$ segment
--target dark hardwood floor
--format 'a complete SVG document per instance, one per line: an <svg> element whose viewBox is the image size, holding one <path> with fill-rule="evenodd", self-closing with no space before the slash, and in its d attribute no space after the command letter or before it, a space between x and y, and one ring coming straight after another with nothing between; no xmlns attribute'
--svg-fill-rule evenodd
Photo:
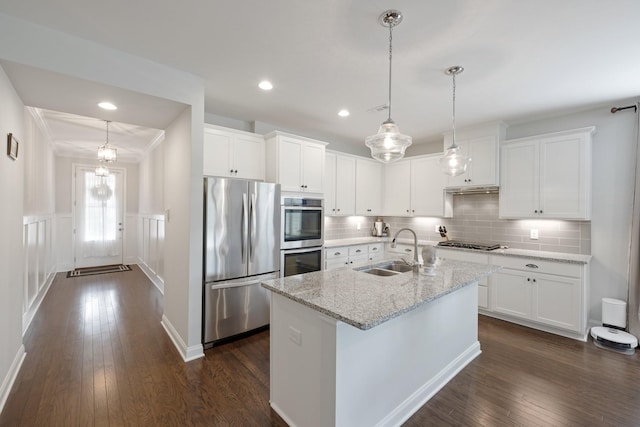
<svg viewBox="0 0 640 427"><path fill-rule="evenodd" d="M206 351L203 358L184 364L160 323L163 310L163 297L136 266L132 271L68 279L62 274L58 275L25 337L26 358L0 417L0 426L85 426L89 425L176 426L202 425L213 426L283 426L287 424L269 408L269 332L265 331ZM483 353L406 422L406 426L545 426L553 425L598 426L640 426L640 355L626 356L596 348L591 342L583 343L481 316L478 329Z"/></svg>

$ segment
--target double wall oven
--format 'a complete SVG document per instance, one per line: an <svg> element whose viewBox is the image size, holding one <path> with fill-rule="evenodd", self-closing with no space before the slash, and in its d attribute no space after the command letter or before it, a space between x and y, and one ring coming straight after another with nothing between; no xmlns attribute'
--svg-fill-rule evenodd
<svg viewBox="0 0 640 427"><path fill-rule="evenodd" d="M287 276L322 270L324 262L323 244L324 240L324 221L323 200L314 198L283 197L281 201L281 239L280 243L281 253L280 272L282 276Z"/></svg>

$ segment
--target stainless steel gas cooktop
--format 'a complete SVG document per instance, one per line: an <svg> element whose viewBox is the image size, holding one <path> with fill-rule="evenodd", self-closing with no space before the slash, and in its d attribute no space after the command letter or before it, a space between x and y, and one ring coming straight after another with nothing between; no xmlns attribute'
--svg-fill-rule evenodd
<svg viewBox="0 0 640 427"><path fill-rule="evenodd" d="M443 241L438 243L438 246L460 248L477 250L486 251L490 251L501 248L499 244L488 244L473 242L468 242L453 240L448 241Z"/></svg>

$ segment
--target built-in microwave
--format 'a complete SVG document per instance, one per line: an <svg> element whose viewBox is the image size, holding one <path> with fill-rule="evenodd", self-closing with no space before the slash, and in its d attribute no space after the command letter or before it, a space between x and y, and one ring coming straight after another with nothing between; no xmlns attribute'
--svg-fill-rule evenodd
<svg viewBox="0 0 640 427"><path fill-rule="evenodd" d="M324 242L324 222L323 199L283 197L281 204L281 238L280 247L282 250L289 249L313 247L321 247Z"/></svg>
<svg viewBox="0 0 640 427"><path fill-rule="evenodd" d="M313 247L311 248L305 248L281 250L280 275L283 277L323 270L324 262L324 252L323 247Z"/></svg>

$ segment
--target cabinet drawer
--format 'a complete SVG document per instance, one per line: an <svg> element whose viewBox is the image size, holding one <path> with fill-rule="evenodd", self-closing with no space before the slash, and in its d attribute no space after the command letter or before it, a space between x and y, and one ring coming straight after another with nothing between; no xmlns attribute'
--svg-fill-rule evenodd
<svg viewBox="0 0 640 427"><path fill-rule="evenodd" d="M533 273L537 273L559 275L579 278L582 274L582 264L567 263L527 258L513 257L507 257L497 255L499 256L492 256L492 264L501 266L506 268L510 268Z"/></svg>
<svg viewBox="0 0 640 427"><path fill-rule="evenodd" d="M350 246L348 249L348 253L350 257L363 255L367 255L368 253L368 245L357 245L355 246Z"/></svg>
<svg viewBox="0 0 640 427"><path fill-rule="evenodd" d="M325 251L325 259L331 259L335 258L346 257L349 255L347 247L335 247L333 248L326 248Z"/></svg>
<svg viewBox="0 0 640 427"><path fill-rule="evenodd" d="M437 256L446 259L478 263L481 264L489 264L489 255L485 253L478 253L466 251L462 251L449 249L443 249L437 248Z"/></svg>
<svg viewBox="0 0 640 427"><path fill-rule="evenodd" d="M373 244L369 244L368 246L368 250L370 255L378 253L382 254L384 251L384 247L383 243L375 243Z"/></svg>
<svg viewBox="0 0 640 427"><path fill-rule="evenodd" d="M369 262L369 259L367 254L364 254L360 255L349 257L349 265L354 267L360 265L365 264Z"/></svg>
<svg viewBox="0 0 640 427"><path fill-rule="evenodd" d="M397 244L396 248L391 248L390 244L384 249L390 253L397 254L412 256L413 254L413 245L403 244Z"/></svg>
<svg viewBox="0 0 640 427"><path fill-rule="evenodd" d="M325 270L329 270L341 267L347 266L348 264L348 260L349 259L346 257L341 258L325 259Z"/></svg>

